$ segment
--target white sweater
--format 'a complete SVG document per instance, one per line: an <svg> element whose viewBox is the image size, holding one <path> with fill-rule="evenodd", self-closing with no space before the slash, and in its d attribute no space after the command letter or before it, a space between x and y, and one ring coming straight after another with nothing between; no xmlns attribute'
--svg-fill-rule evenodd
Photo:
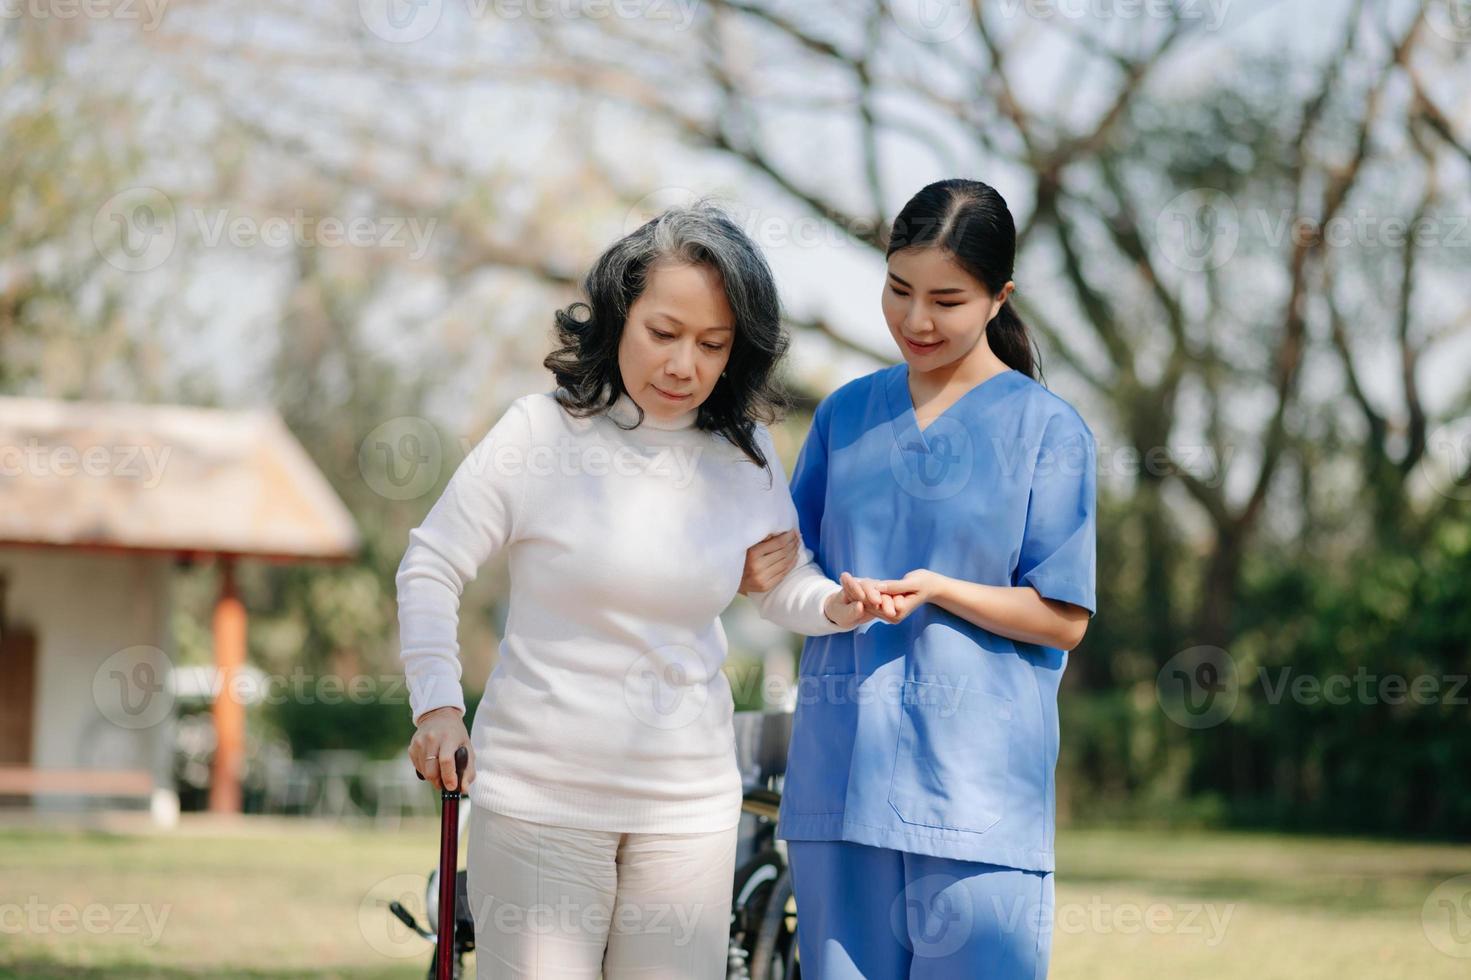
<svg viewBox="0 0 1471 980"><path fill-rule="evenodd" d="M479 806L527 820L576 828L623 832L703 832L727 829L738 822L741 786L735 758L731 690L721 670L728 648L719 616L738 592L746 548L769 534L798 526L784 471L765 426L756 431L771 470L761 470L725 439L694 427L695 408L669 423L652 418L626 431L638 415L626 393L607 413L575 420L547 392L520 397L458 468L421 525L413 531L396 577L401 648L414 720L438 706L463 707L457 637L458 605L463 588L492 554L508 548L510 579L509 613L498 657L472 725L477 769L469 796ZM823 602L841 586L825 577L804 546L797 566L770 592L750 595L763 617L790 630L817 636L842 630L823 614Z"/></svg>

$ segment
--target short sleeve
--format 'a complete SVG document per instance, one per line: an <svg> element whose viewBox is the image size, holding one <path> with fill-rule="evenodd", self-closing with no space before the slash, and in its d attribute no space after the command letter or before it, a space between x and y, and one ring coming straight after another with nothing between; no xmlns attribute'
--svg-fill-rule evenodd
<svg viewBox="0 0 1471 980"><path fill-rule="evenodd" d="M1034 468L1015 582L1033 587L1043 597L1075 604L1093 614L1096 610L1096 447L1093 437L1081 420L1069 425L1055 419L1047 424Z"/></svg>
<svg viewBox="0 0 1471 980"><path fill-rule="evenodd" d="M515 540L520 529L525 490L527 451L532 443L528 410L525 399L518 399L459 465L442 494L419 526L409 532L409 543L396 574L400 650L415 724L425 712L445 705L465 709L460 683L462 672L457 636L459 600L465 586L491 556Z"/></svg>

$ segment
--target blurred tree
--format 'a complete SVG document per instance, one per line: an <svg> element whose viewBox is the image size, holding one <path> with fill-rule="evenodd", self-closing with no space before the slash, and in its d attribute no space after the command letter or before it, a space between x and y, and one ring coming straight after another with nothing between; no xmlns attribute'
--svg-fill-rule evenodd
<svg viewBox="0 0 1471 980"><path fill-rule="evenodd" d="M1094 787L1146 800L1191 793L1263 799L1273 741L1316 719L1276 708L1189 738L1162 718L1152 696L1160 666L1193 645L1224 646L1247 668L1300 658L1328 671L1336 651L1310 624L1363 621L1397 593L1433 612L1424 667L1454 668L1456 597L1428 600L1429 579L1403 593L1364 571L1433 555L1441 573L1459 566L1446 536L1465 526L1471 480L1465 372L1432 391L1427 380L1464 338L1470 45L1450 36L1440 2L1345 2L1323 49L1299 37L1256 55L1189 11L1084 21L1018 4L947 5L939 22L878 0L712 0L679 17L498 17L483 5L420 5L440 19L416 39L372 23L365 5L313 6L205 0L173 6L156 30L24 16L0 22L0 140L0 228L0 391L223 402L221 362L246 378L235 391L267 394L355 512L368 540L356 570L262 570L247 583L273 615L252 633L258 660L326 666L346 651L367 669L392 665L392 574L406 538L471 442L540 371L552 306L569 298L579 271L649 195L685 166L816 221L878 263L891 215L923 180L963 174L1003 187L1020 222L1019 304L1063 393L1082 407L1101 436L1100 615L1068 671L1078 715L1063 730ZM155 269L127 272L112 262L108 201L140 185L157 189L181 216L173 254ZM407 497L384 494L362 452L379 427L407 420L440 440L434 479ZM312 231L322 219L417 220L432 228L422 251L376 243L326 249ZM1269 810L1311 797L1324 813L1345 799L1322 772L1343 754L1317 750L1293 764ZM306 239L277 249L208 240L214 212L256 224L306 214ZM837 351L892 361L818 314L791 324ZM501 583L493 572L468 599L467 628L488 644ZM202 292L226 305L265 298L245 326L191 300ZM1455 826L1462 809L1442 805L1435 826ZM185 353L227 351L203 366Z"/></svg>

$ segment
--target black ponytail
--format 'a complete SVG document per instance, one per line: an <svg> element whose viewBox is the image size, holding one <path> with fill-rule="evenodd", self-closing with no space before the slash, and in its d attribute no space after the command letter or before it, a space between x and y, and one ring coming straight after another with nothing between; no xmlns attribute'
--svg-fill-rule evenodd
<svg viewBox="0 0 1471 980"><path fill-rule="evenodd" d="M1012 276L1015 258L1016 236L1014 220L1003 198L995 189L982 182L958 178L934 182L924 187L908 201L894 221L886 253L887 257L905 248L940 247L952 256L956 262L996 297ZM1032 336L1008 299L988 325L985 333L991 349L1006 366L1037 380L1038 362Z"/></svg>
<svg viewBox="0 0 1471 980"><path fill-rule="evenodd" d="M1002 304L996 316L987 327L987 338L992 351L1008 366L1035 379L1037 378L1037 362L1030 333L1009 300Z"/></svg>

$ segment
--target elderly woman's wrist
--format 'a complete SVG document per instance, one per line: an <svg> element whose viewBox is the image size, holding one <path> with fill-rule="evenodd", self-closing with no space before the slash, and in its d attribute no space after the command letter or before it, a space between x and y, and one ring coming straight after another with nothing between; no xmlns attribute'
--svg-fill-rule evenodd
<svg viewBox="0 0 1471 980"><path fill-rule="evenodd" d="M463 711L455 705L443 705L436 708L430 709L419 716L417 724L421 724L433 718L450 715L457 717L463 717Z"/></svg>

